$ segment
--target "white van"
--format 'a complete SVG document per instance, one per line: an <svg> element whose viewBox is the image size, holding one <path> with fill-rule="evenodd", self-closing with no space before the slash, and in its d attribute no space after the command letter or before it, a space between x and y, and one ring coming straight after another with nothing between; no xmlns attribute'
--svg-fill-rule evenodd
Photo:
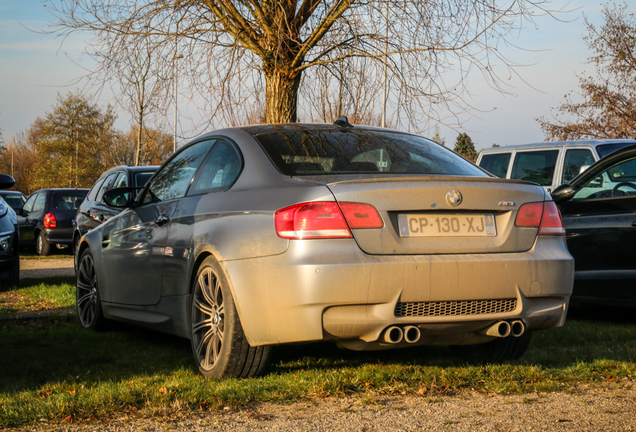
<svg viewBox="0 0 636 432"><path fill-rule="evenodd" d="M636 140L626 139L563 141L516 145L488 148L481 151L475 163L487 171L500 178L516 179L534 182L544 186L548 192L558 186L571 180L581 172L581 168L591 165L600 159L615 151L630 145L636 144Z"/></svg>

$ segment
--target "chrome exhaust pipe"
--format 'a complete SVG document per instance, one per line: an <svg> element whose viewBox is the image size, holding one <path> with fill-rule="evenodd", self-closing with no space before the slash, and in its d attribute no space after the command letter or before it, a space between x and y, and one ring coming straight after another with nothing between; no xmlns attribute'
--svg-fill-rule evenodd
<svg viewBox="0 0 636 432"><path fill-rule="evenodd" d="M414 326L406 326L403 331L404 335L404 340L408 343L415 343L419 341L421 334L420 330L418 327Z"/></svg>
<svg viewBox="0 0 636 432"><path fill-rule="evenodd" d="M392 327L387 328L384 334L384 341L388 343L395 344L396 344L402 341L404 335L402 330L400 327L394 326L390 326Z"/></svg>
<svg viewBox="0 0 636 432"><path fill-rule="evenodd" d="M511 334L515 337L519 337L524 334L526 328L524 322L520 320L515 320L510 323L511 330Z"/></svg>
<svg viewBox="0 0 636 432"><path fill-rule="evenodd" d="M490 336L503 338L509 336L511 332L511 327L509 323L505 321L499 321L487 327L478 333L483 334Z"/></svg>

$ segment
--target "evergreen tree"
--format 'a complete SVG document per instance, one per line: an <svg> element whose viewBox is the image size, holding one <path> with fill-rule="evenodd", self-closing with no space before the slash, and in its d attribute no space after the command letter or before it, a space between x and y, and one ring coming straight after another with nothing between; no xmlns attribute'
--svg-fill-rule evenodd
<svg viewBox="0 0 636 432"><path fill-rule="evenodd" d="M455 146L453 150L457 153L474 162L477 158L478 154L475 149L474 144L471 138L465 133L460 133L456 139Z"/></svg>

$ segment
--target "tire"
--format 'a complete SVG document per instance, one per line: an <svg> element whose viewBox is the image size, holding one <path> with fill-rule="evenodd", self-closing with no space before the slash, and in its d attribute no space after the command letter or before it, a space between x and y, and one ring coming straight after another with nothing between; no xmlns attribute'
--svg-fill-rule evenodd
<svg viewBox="0 0 636 432"><path fill-rule="evenodd" d="M194 359L201 374L207 378L241 378L257 376L263 374L267 368L271 358L272 348L267 346L255 347L250 346L245 336L225 274L219 263L210 256L202 262L193 285L190 317L191 341Z"/></svg>
<svg viewBox="0 0 636 432"><path fill-rule="evenodd" d="M41 232L39 232L36 239L36 253L40 256L47 256L50 254L51 248L51 244L46 240Z"/></svg>
<svg viewBox="0 0 636 432"><path fill-rule="evenodd" d="M479 363L483 364L494 363L501 363L518 359L524 354L530 343L532 332L527 332L519 337L514 337L498 338L487 343L472 345L455 345L449 347L453 353L462 359L471 363Z"/></svg>
<svg viewBox="0 0 636 432"><path fill-rule="evenodd" d="M0 281L0 292L7 291L13 288L18 286L19 282L20 263L19 256L17 256L14 261L14 262L10 271L9 278L6 280Z"/></svg>
<svg viewBox="0 0 636 432"><path fill-rule="evenodd" d="M80 323L84 328L92 330L98 330L103 329L105 323L105 319L102 312L100 296L94 262L93 256L90 250L86 249L82 254L79 263L76 278L76 300L77 312Z"/></svg>

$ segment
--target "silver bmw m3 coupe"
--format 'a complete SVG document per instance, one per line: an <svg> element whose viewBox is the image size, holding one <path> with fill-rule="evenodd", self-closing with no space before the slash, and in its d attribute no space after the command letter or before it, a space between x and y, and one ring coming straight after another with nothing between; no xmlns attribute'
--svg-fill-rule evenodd
<svg viewBox="0 0 636 432"><path fill-rule="evenodd" d="M166 161L139 193L132 188L115 189L104 194L104 201L124 211L82 237L77 251L77 307L81 325L94 330L112 320L134 323L191 339L195 361L202 375L218 378L254 376L265 372L274 345L325 340L353 350L374 350L428 344L449 345L455 353L482 362L502 362L520 357L528 346L532 331L563 326L573 283L573 260L566 247L561 214L542 187L529 182L497 179L451 151L420 136L390 130L350 125L344 118L334 124L288 124L251 126L218 130L195 139Z"/></svg>

